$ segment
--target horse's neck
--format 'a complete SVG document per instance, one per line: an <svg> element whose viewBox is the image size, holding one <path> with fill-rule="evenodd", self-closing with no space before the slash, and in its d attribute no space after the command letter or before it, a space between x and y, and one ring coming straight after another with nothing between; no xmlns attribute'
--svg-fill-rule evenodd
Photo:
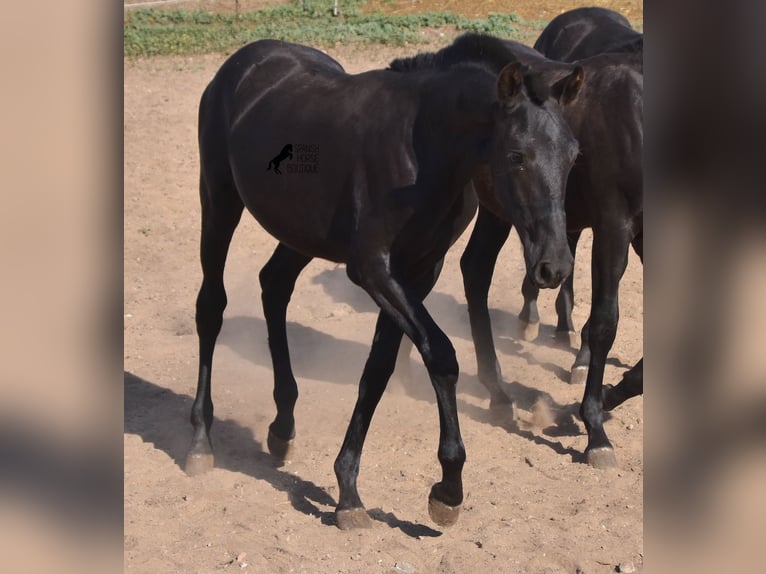
<svg viewBox="0 0 766 574"><path fill-rule="evenodd" d="M437 53L437 57L443 64L452 65L463 63L475 63L487 65L496 72L500 71L508 63L515 61L529 59L524 51L512 42L491 38L480 37L471 39L449 47ZM525 57L520 58L519 54Z"/></svg>

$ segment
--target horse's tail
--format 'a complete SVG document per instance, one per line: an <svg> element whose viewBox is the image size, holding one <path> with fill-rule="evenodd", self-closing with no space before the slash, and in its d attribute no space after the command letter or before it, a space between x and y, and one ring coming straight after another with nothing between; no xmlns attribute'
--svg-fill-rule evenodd
<svg viewBox="0 0 766 574"><path fill-rule="evenodd" d="M273 160L270 160L268 165L267 167L267 171L270 171L272 167L273 163Z"/></svg>

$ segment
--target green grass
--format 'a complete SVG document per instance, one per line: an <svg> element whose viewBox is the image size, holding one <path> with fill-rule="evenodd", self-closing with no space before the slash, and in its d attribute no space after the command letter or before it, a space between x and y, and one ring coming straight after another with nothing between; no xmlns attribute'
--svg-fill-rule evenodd
<svg viewBox="0 0 766 574"><path fill-rule="evenodd" d="M343 1L341 16L332 17L332 2L328 0L293 0L289 4L270 7L237 15L181 10L136 9L125 12L124 35L124 54L130 57L228 52L256 39L271 38L319 46L333 46L337 44L386 44L399 45L424 42L421 32L424 28L439 28L452 27L459 31L483 32L506 37L515 37L522 21L514 15L489 14L486 18L473 19L447 12L400 15L389 15L378 13L364 13L361 9L367 0Z"/></svg>

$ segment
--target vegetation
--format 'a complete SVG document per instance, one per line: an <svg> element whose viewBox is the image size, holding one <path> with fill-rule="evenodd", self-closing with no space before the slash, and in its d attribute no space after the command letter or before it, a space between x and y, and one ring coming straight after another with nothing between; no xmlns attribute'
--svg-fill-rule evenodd
<svg viewBox="0 0 766 574"><path fill-rule="evenodd" d="M341 14L333 17L331 0L293 0L288 4L268 7L247 13L227 14L198 11L155 9L137 9L126 11L124 26L124 52L127 57L203 53L231 51L249 42L264 38L272 38L319 46L332 46L338 43L391 44L420 43L424 41L423 29L451 28L460 31L475 31L507 37L518 37L521 20L513 14L490 14L485 18L473 19L447 12L399 15L365 12L363 8L366 0L343 0Z"/></svg>

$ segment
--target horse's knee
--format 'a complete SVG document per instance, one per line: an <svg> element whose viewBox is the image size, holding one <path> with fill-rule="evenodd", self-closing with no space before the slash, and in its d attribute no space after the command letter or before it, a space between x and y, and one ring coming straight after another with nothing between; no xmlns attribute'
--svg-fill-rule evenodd
<svg viewBox="0 0 766 574"><path fill-rule="evenodd" d="M454 347L447 340L447 344L438 345L434 348L426 346L422 353L426 367L430 374L441 382L446 385L456 385L459 372L459 366Z"/></svg>
<svg viewBox="0 0 766 574"><path fill-rule="evenodd" d="M589 323L588 336L588 341L591 352L596 354L608 352L615 339L619 317L619 313L616 301L611 301L597 309L593 309Z"/></svg>
<svg viewBox="0 0 766 574"><path fill-rule="evenodd" d="M388 381L396 370L398 353L396 354L391 353L391 355L375 357L371 356L365 366L363 373L363 378Z"/></svg>

